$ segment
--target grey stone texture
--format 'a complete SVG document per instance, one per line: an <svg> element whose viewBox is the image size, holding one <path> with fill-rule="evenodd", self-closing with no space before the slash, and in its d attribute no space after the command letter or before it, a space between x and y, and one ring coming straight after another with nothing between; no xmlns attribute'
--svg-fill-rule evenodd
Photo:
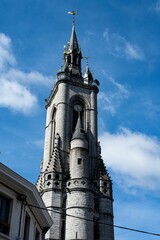
<svg viewBox="0 0 160 240"><path fill-rule="evenodd" d="M46 235L46 239L69 240L77 239L82 240L114 240L113 219L113 210L112 183L101 156L101 152L97 137L97 98L99 81L94 79L87 64L85 73L83 78L81 71L81 64L82 54L78 44L74 26L73 26L69 44L64 53L64 64L57 74L57 78L53 88L46 102L47 115L46 120L44 154L40 175L37 182L37 187L50 213L53 220L53 225Z"/></svg>

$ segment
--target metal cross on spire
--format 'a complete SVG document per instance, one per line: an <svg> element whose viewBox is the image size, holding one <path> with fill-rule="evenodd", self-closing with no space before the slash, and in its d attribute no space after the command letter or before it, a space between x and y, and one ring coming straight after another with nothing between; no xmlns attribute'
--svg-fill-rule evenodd
<svg viewBox="0 0 160 240"><path fill-rule="evenodd" d="M75 21L75 15L79 12L77 11L69 11L68 14L72 15L72 24L74 27Z"/></svg>

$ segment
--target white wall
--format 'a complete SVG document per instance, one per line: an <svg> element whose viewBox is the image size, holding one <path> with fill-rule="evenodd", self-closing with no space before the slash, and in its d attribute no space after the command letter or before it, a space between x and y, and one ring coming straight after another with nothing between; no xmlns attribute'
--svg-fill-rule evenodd
<svg viewBox="0 0 160 240"><path fill-rule="evenodd" d="M25 221L25 217L26 211L30 217L30 223L29 236L29 240L34 240L35 238L36 227L39 230L40 234L40 239L42 239L42 230L37 222L35 217L28 207L23 205L22 215L21 222L20 219L22 202L21 201L17 199L18 193L17 193L13 190L10 189L2 184L0 184L0 194L3 195L8 198L11 199L11 208L10 229L9 236L0 233L0 240L19 240L23 239L24 225ZM19 226L21 226L20 231L20 237L19 234Z"/></svg>

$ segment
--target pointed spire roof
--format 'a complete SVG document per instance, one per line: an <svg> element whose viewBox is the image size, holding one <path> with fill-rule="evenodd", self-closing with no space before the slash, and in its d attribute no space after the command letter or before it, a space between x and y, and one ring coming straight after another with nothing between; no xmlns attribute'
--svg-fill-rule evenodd
<svg viewBox="0 0 160 240"><path fill-rule="evenodd" d="M74 20L74 15L78 12L73 11L68 13L72 15L73 15L72 28L71 34L70 37L68 44L68 46L64 48L64 64L63 71L67 72L65 71L67 70L70 75L70 80L72 76L74 77L76 76L78 80L78 81L83 82L83 80L81 70L81 63L82 55L81 50L79 46L76 34ZM67 63L68 68L65 68L65 64Z"/></svg>
<svg viewBox="0 0 160 240"><path fill-rule="evenodd" d="M50 159L45 170L45 171L52 172L52 171L57 172L63 172L62 158L61 156L60 149L56 146L55 146Z"/></svg>
<svg viewBox="0 0 160 240"><path fill-rule="evenodd" d="M87 60L86 67L84 75L84 80L87 80L89 82L93 82L93 77L91 72L89 68L88 62Z"/></svg>
<svg viewBox="0 0 160 240"><path fill-rule="evenodd" d="M72 50L77 50L78 53L79 51L79 47L76 34L75 30L75 26L73 24L72 29L72 30L69 43L68 42L69 47L68 45L68 50L74 51Z"/></svg>
<svg viewBox="0 0 160 240"><path fill-rule="evenodd" d="M72 137L72 140L77 139L87 140L86 139L85 132L82 128L81 119L80 120L80 115L79 115L75 129L75 131Z"/></svg>

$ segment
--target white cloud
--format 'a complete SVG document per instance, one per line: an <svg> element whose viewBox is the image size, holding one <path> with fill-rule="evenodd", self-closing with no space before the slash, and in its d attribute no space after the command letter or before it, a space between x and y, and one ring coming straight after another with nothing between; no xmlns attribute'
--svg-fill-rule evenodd
<svg viewBox="0 0 160 240"><path fill-rule="evenodd" d="M12 52L11 43L11 39L9 37L2 33L0 33L0 71L1 71L5 70L8 65L14 65L16 64L16 60Z"/></svg>
<svg viewBox="0 0 160 240"><path fill-rule="evenodd" d="M106 80L110 81L119 91L120 92L124 95L122 96L128 97L129 95L129 90L123 85L117 82L112 76L108 74L103 70L103 72L104 76L108 79Z"/></svg>
<svg viewBox="0 0 160 240"><path fill-rule="evenodd" d="M108 74L103 70L103 75L105 76L106 80L110 82L112 86L112 88L109 92L109 89L107 95L106 93L101 91L98 96L98 99L100 103L102 109L107 111L111 113L111 115L114 115L116 112L116 110L123 100L129 97L129 90L123 85L117 82L112 76Z"/></svg>
<svg viewBox="0 0 160 240"><path fill-rule="evenodd" d="M37 109L38 105L38 101L36 96L32 94L31 93L30 91L26 89L26 87L22 85L17 82L4 79L0 78L0 86L1 84L0 93L0 107L5 107L15 111L21 112L27 114Z"/></svg>
<svg viewBox="0 0 160 240"><path fill-rule="evenodd" d="M43 149L44 145L44 139L42 140L38 140L33 143L39 148Z"/></svg>
<svg viewBox="0 0 160 240"><path fill-rule="evenodd" d="M160 0L156 1L155 4L150 8L153 9L155 12L160 13Z"/></svg>
<svg viewBox="0 0 160 240"><path fill-rule="evenodd" d="M105 39L106 40L109 53L113 55L114 56L122 58L137 60L144 60L145 57L142 49L136 44L134 44L130 42L123 37L119 35L114 33L110 33L108 29L106 29L103 34L103 36Z"/></svg>
<svg viewBox="0 0 160 240"><path fill-rule="evenodd" d="M101 143L102 147L102 155L107 166L111 168L116 175L119 182L124 188L125 186L130 188L139 187L139 188L144 187L147 189L160 189L160 184L159 186L160 178L160 141L157 139L138 132L132 132L125 128L121 128L116 134L104 133L100 138Z"/></svg>
<svg viewBox="0 0 160 240"><path fill-rule="evenodd" d="M12 110L27 114L32 112L33 109L37 109L38 105L38 100L36 96L28 88L31 84L37 85L41 84L47 87L52 85L53 79L54 78L45 76L37 71L26 72L18 69L16 59L13 53L12 48L12 43L10 38L3 33L0 33L0 86L1 84L0 93L0 107L3 107L8 108Z"/></svg>
<svg viewBox="0 0 160 240"><path fill-rule="evenodd" d="M113 115L114 115L116 111L115 108L115 107L109 98L106 93L101 91L98 95L98 99L100 103L102 109L107 111L111 113Z"/></svg>
<svg viewBox="0 0 160 240"><path fill-rule="evenodd" d="M16 81L20 83L22 83L26 85L33 84L39 84L49 86L53 83L53 78L51 77L44 76L44 75L36 71L28 72L29 73L20 70L18 69L14 69L12 68L3 74L4 79L5 78L11 80Z"/></svg>
<svg viewBox="0 0 160 240"><path fill-rule="evenodd" d="M144 55L142 51L139 46L131 44L132 43L126 42L125 51L126 57L133 59L142 60L144 59Z"/></svg>

